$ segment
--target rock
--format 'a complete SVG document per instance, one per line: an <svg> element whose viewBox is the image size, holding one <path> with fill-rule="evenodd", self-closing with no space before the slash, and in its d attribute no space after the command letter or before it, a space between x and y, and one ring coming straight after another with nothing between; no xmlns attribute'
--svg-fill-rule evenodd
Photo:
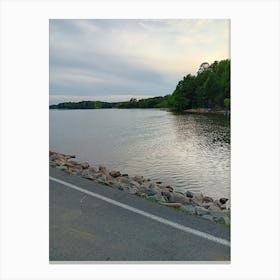
<svg viewBox="0 0 280 280"><path fill-rule="evenodd" d="M207 203L214 202L213 198L212 198L208 196L204 196L203 198L203 202Z"/></svg>
<svg viewBox="0 0 280 280"><path fill-rule="evenodd" d="M171 186L167 186L164 188L169 189L170 192L173 192L173 188Z"/></svg>
<svg viewBox="0 0 280 280"><path fill-rule="evenodd" d="M169 193L172 191L170 190L172 189L168 188L161 186L156 186L163 192Z"/></svg>
<svg viewBox="0 0 280 280"><path fill-rule="evenodd" d="M98 168L99 171L103 173L106 171L106 167L105 166L101 166L101 164Z"/></svg>
<svg viewBox="0 0 280 280"><path fill-rule="evenodd" d="M122 174L118 171L112 171L108 173L110 174L110 175L115 178L118 177L122 176L120 175Z"/></svg>
<svg viewBox="0 0 280 280"><path fill-rule="evenodd" d="M84 169L86 169L90 167L89 163L87 162L83 162L85 163L81 163L81 167Z"/></svg>
<svg viewBox="0 0 280 280"><path fill-rule="evenodd" d="M174 202L174 200L172 201L171 194L169 191L161 191L161 195L163 196L166 201L171 202Z"/></svg>
<svg viewBox="0 0 280 280"><path fill-rule="evenodd" d="M190 191L188 191L185 193L186 197L193 198L193 193Z"/></svg>
<svg viewBox="0 0 280 280"><path fill-rule="evenodd" d="M143 184L139 186L139 191L148 195L149 196L151 196L159 193L160 195L160 190L154 187L150 184L148 183L149 184L145 183L147 184Z"/></svg>
<svg viewBox="0 0 280 280"><path fill-rule="evenodd" d="M162 202L159 204L166 206L174 208L179 208L183 205L180 203L172 203L166 202Z"/></svg>
<svg viewBox="0 0 280 280"><path fill-rule="evenodd" d="M130 194L135 195L138 191L139 190L135 187L130 187L125 190Z"/></svg>
<svg viewBox="0 0 280 280"><path fill-rule="evenodd" d="M182 205L181 204L180 209L190 214L194 215L196 213L195 211L195 207L191 205Z"/></svg>
<svg viewBox="0 0 280 280"><path fill-rule="evenodd" d="M137 182L131 179L130 182L130 186L132 186L138 188L140 187L140 184Z"/></svg>
<svg viewBox="0 0 280 280"><path fill-rule="evenodd" d="M199 206L195 206L195 210L197 215L201 216L205 215L210 214L210 211L209 210Z"/></svg>
<svg viewBox="0 0 280 280"><path fill-rule="evenodd" d="M65 155L65 157L67 160L72 158L76 158L76 156L74 155Z"/></svg>
<svg viewBox="0 0 280 280"><path fill-rule="evenodd" d="M230 210L231 206L230 205L230 201L229 199L226 203L226 209Z"/></svg>
<svg viewBox="0 0 280 280"><path fill-rule="evenodd" d="M118 180L119 182L129 185L131 181L128 177L119 177Z"/></svg>
<svg viewBox="0 0 280 280"><path fill-rule="evenodd" d="M169 198L169 202L177 202L183 204L190 204L190 198L186 197L185 196L185 195L179 192L175 192L177 191L169 193L170 197Z"/></svg>
<svg viewBox="0 0 280 280"><path fill-rule="evenodd" d="M215 221L222 224L229 225L230 225L230 218L228 216L224 215L225 216L221 216L217 218L214 218Z"/></svg>
<svg viewBox="0 0 280 280"><path fill-rule="evenodd" d="M142 182L144 181L143 176L135 176L134 175L133 180L139 183L140 184L144 183Z"/></svg>
<svg viewBox="0 0 280 280"><path fill-rule="evenodd" d="M60 165L65 165L66 162L64 160L60 159L55 159L54 161L57 165L62 166Z"/></svg>
<svg viewBox="0 0 280 280"><path fill-rule="evenodd" d="M230 210L226 209L227 210L222 210L222 213L228 216L229 218L230 216Z"/></svg>
<svg viewBox="0 0 280 280"><path fill-rule="evenodd" d="M111 185L112 188L120 190L123 190L123 188L120 184L114 183L115 184Z"/></svg>
<svg viewBox="0 0 280 280"><path fill-rule="evenodd" d="M202 206L202 202L200 202L196 200L193 198L186 197L190 200L190 204L194 206L200 206L201 207Z"/></svg>
<svg viewBox="0 0 280 280"><path fill-rule="evenodd" d="M219 201L221 204L225 204L228 200L227 198L220 198Z"/></svg>
<svg viewBox="0 0 280 280"><path fill-rule="evenodd" d="M150 196L147 197L150 198L160 202L166 202L166 201L162 195L158 193L157 194Z"/></svg>
<svg viewBox="0 0 280 280"><path fill-rule="evenodd" d="M208 214L205 215L202 215L202 218L207 219L211 221L213 221L214 218L212 218L214 217Z"/></svg>
<svg viewBox="0 0 280 280"><path fill-rule="evenodd" d="M95 179L96 178L92 175L85 175L81 177L88 179L89 180L90 180L94 181Z"/></svg>
<svg viewBox="0 0 280 280"><path fill-rule="evenodd" d="M73 168L75 165L72 163L68 161L64 164L66 165L64 166L71 167Z"/></svg>
<svg viewBox="0 0 280 280"><path fill-rule="evenodd" d="M102 175L98 177L96 181L100 183L106 183L107 182L107 178L103 173Z"/></svg>
<svg viewBox="0 0 280 280"><path fill-rule="evenodd" d="M63 165L59 166L57 166L57 169L63 170L61 171L67 170L67 167Z"/></svg>
<svg viewBox="0 0 280 280"><path fill-rule="evenodd" d="M200 202L198 203L203 203L203 198L204 198L202 194L203 193L193 193L193 198L194 200Z"/></svg>
<svg viewBox="0 0 280 280"><path fill-rule="evenodd" d="M208 210L213 211L219 211L220 209L216 204L212 203L213 204L209 206L208 209Z"/></svg>
<svg viewBox="0 0 280 280"><path fill-rule="evenodd" d="M211 202L206 202L208 203L203 202L201 206L207 209L209 209L209 207L212 207L210 206L215 205Z"/></svg>
<svg viewBox="0 0 280 280"><path fill-rule="evenodd" d="M97 169L93 167L89 167L89 169L88 170L92 173L97 173Z"/></svg>
<svg viewBox="0 0 280 280"><path fill-rule="evenodd" d="M227 205L223 204L221 205L220 206L221 211L222 210L226 210L226 206Z"/></svg>
<svg viewBox="0 0 280 280"><path fill-rule="evenodd" d="M73 165L81 165L79 163L73 160L69 160L69 161L66 162Z"/></svg>

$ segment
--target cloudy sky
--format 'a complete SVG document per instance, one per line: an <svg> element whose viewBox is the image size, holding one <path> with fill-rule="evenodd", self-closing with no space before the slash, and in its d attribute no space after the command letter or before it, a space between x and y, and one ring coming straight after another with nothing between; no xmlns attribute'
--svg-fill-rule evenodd
<svg viewBox="0 0 280 280"><path fill-rule="evenodd" d="M227 59L230 55L230 20L176 20L50 20L50 104L55 104L66 101L96 100L107 101L119 101L128 100L132 97L141 98L171 94L182 77L190 73L195 74L203 61L211 63L216 60Z"/></svg>

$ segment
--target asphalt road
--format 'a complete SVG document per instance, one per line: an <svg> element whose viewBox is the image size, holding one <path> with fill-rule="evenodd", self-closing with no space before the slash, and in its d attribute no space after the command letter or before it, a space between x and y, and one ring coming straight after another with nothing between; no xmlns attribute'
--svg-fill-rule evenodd
<svg viewBox="0 0 280 280"><path fill-rule="evenodd" d="M66 174L54 168L50 168L49 207L49 258L50 262L65 261L119 261L123 262L132 261L161 261L230 261L230 246L204 238L204 234L213 236L223 240L230 240L230 229L226 227L201 218L187 215L181 212L111 188L79 177ZM162 222L149 218L149 214L180 225L201 232L201 236L174 227ZM147 217L104 200L99 197L93 197L88 191L98 195L124 204L145 212ZM83 190L74 189L50 178L55 178L79 187Z"/></svg>

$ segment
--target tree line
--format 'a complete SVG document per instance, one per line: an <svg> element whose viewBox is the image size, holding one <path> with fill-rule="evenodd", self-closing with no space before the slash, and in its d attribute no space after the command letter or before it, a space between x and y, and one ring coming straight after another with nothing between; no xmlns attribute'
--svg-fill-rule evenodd
<svg viewBox="0 0 280 280"><path fill-rule="evenodd" d="M189 74L179 81L175 89L171 95L161 96L136 100L138 99L132 98L126 102L113 102L92 101L70 102L59 103L58 105L50 105L50 109L89 109L112 108L168 108L173 111L178 112L182 112L188 109L205 108L230 110L230 60L215 61L210 65L206 62L202 63L199 68L196 75Z"/></svg>
<svg viewBox="0 0 280 280"><path fill-rule="evenodd" d="M200 108L223 109L230 110L230 60L223 60L219 62L216 61L210 65L207 63L202 63L196 75L192 75L190 74L184 77L177 85L173 93L168 100L168 105L172 110L181 112L187 109Z"/></svg>

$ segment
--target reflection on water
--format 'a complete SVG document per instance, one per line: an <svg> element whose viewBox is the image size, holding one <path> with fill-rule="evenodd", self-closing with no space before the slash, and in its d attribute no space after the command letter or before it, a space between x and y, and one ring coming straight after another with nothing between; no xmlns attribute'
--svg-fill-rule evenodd
<svg viewBox="0 0 280 280"><path fill-rule="evenodd" d="M188 190L199 190L214 197L229 196L230 186L230 129L229 120L223 116L217 115L198 115L194 114L176 115L169 112L157 110L142 110L134 109L128 110L106 109L104 110L67 110L63 111L55 110L50 110L50 149L64 153L76 154L79 160L86 160L95 165L102 164L112 169L116 169L132 175L136 174L172 185L183 191Z"/></svg>

